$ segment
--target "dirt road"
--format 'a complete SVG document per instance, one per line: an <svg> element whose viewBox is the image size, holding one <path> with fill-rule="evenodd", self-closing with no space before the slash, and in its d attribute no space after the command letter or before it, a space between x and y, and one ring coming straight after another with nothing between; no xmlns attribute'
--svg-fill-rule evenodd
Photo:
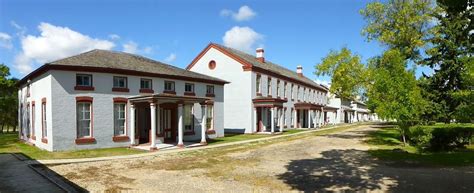
<svg viewBox="0 0 474 193"><path fill-rule="evenodd" d="M51 169L62 175L71 181L88 190L94 191L115 190L130 190L176 192L210 192L225 191L244 192L257 191L261 192L272 191L306 191L329 190L383 191L406 192L474 192L474 167L454 168L431 168L391 166L382 163L374 159L367 154L368 146L362 142L368 132L376 129L369 126L359 126L343 132L321 136L308 136L290 140L282 140L191 152L130 160L121 160L51 166Z"/></svg>

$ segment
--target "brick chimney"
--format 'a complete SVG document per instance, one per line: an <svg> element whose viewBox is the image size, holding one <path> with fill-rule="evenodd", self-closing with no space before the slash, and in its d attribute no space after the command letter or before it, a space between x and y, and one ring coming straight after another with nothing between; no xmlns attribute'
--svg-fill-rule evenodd
<svg viewBox="0 0 474 193"><path fill-rule="evenodd" d="M263 63L265 62L264 53L264 49L262 48L257 48L256 51L256 57L259 61Z"/></svg>
<svg viewBox="0 0 474 193"><path fill-rule="evenodd" d="M300 65L298 65L296 69L296 73L301 77L303 76L303 67Z"/></svg>

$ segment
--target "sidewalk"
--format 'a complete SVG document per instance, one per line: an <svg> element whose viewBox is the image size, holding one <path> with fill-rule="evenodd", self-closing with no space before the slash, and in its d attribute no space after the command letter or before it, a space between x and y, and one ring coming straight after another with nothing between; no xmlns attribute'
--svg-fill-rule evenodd
<svg viewBox="0 0 474 193"><path fill-rule="evenodd" d="M339 125L331 125L327 127L320 129L314 129L296 133L284 135L278 135L270 137L240 141L225 143L221 144L201 146L189 148L176 149L160 150L152 152L139 154L128 155L118 156L102 157L90 158L68 159L41 160L35 160L35 163L39 163L47 165L48 164L64 164L73 163L90 162L111 160L126 159L138 158L142 157L155 156L172 153L190 151L200 150L214 148L229 146L237 145L256 142L269 140L299 135L336 128L346 126L350 124L341 124ZM359 124L353 124L353 126L357 126Z"/></svg>

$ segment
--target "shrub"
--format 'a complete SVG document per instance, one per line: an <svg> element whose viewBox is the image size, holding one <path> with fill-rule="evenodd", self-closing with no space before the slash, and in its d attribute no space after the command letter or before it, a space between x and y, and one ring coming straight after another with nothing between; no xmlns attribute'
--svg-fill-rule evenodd
<svg viewBox="0 0 474 193"><path fill-rule="evenodd" d="M444 124L442 125L423 126L419 125L410 127L408 134L409 141L415 146L422 149L427 148L434 151L447 150L451 150L457 148L461 148L465 146L471 142L474 132L474 124Z"/></svg>

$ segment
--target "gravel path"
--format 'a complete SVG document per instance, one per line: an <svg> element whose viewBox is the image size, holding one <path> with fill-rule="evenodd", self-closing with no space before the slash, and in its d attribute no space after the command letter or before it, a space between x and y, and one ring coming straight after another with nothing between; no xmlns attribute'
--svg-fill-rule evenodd
<svg viewBox="0 0 474 193"><path fill-rule="evenodd" d="M51 169L87 190L98 191L130 190L172 192L239 192L312 191L322 190L335 191L351 190L364 191L427 192L474 192L474 167L454 168L443 168L397 167L385 165L374 159L367 154L368 146L362 143L366 133L375 129L369 126L360 126L343 132L321 136L312 136L291 140L286 140L272 143L266 142L190 152L164 155L136 159L82 163L51 166Z"/></svg>

